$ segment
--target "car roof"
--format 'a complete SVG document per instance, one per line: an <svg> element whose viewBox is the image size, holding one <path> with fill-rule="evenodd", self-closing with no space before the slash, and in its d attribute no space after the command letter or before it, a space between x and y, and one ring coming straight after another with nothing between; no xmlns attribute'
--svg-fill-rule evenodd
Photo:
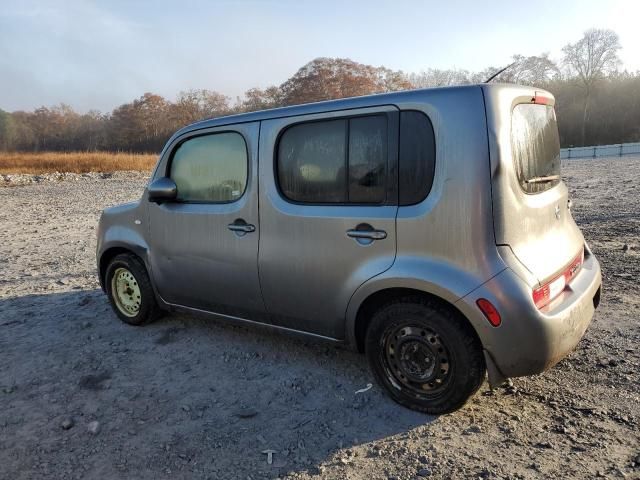
<svg viewBox="0 0 640 480"><path fill-rule="evenodd" d="M400 91L316 102L243 113L212 118L199 121L186 126L176 133L180 134L199 129L231 124L257 121L301 115L359 108L376 105L390 105L400 102L410 96L414 96L419 93L430 92L473 89L478 88L478 84L410 90Z"/></svg>
<svg viewBox="0 0 640 480"><path fill-rule="evenodd" d="M489 84L475 84L408 90L317 102L237 114L218 117L202 120L183 127L172 136L165 147L172 143L175 139L184 134L203 129L221 126L303 115L369 107L371 106L392 105L419 99L424 100L425 94L429 96L444 94L448 95L456 91L461 92L480 88L494 90L520 89L524 87L512 84L493 83Z"/></svg>

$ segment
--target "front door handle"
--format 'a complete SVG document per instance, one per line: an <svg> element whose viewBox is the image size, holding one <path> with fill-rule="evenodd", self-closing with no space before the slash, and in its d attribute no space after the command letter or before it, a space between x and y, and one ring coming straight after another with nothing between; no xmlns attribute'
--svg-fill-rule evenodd
<svg viewBox="0 0 640 480"><path fill-rule="evenodd" d="M351 229L346 232L349 237L357 239L380 240L387 238L387 233L382 230L365 230Z"/></svg>
<svg viewBox="0 0 640 480"><path fill-rule="evenodd" d="M228 229L241 235L248 233L254 232L256 228L251 224L247 224L243 219L237 219L232 223L228 225Z"/></svg>

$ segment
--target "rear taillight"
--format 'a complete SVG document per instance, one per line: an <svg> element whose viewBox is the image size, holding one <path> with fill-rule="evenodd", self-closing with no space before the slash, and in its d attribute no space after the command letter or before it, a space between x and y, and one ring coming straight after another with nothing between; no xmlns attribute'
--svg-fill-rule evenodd
<svg viewBox="0 0 640 480"><path fill-rule="evenodd" d="M564 271L545 284L533 290L532 294L534 303L538 309L541 309L550 303L554 299L563 292L566 286L579 271L584 261L584 247L580 253L569 265Z"/></svg>
<svg viewBox="0 0 640 480"><path fill-rule="evenodd" d="M544 93L540 92L535 92L535 94L533 98L532 96L531 102L535 104L546 105L553 105L554 103L554 97L549 94Z"/></svg>

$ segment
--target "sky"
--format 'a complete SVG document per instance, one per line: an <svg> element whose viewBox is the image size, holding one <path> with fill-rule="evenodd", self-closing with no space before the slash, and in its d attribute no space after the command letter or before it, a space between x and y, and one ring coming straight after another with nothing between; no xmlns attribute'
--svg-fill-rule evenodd
<svg viewBox="0 0 640 480"><path fill-rule="evenodd" d="M534 55L549 51L552 59L561 60L561 47L579 39L587 28L610 28L618 33L623 48L619 53L625 69L640 70L640 0L569 0L505 1L449 0L443 1L255 0L219 1L193 0L149 1L135 0L0 0L0 110L15 111L66 103L82 113L92 109L108 111L149 91L173 100L181 90L207 88L235 98L250 88L278 85L296 72L298 68L316 57L338 57L407 72L417 72L431 68L461 68L477 72L489 66L505 66L513 54Z"/></svg>

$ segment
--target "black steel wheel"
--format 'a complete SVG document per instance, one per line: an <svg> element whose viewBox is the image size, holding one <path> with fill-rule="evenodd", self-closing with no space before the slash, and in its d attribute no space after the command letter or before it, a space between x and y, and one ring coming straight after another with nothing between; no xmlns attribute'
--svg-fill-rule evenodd
<svg viewBox="0 0 640 480"><path fill-rule="evenodd" d="M383 341L384 349L382 362L387 374L391 376L405 388L419 395L431 394L436 395L445 388L450 377L450 362L448 350L437 333L432 329L421 325L409 324L401 324L387 331Z"/></svg>
<svg viewBox="0 0 640 480"><path fill-rule="evenodd" d="M481 344L474 331L458 311L438 300L420 297L406 297L389 302L374 314L367 330L365 348L372 370L377 380L395 401L412 409L433 414L447 413L460 408L478 389L485 377L485 367Z"/></svg>

